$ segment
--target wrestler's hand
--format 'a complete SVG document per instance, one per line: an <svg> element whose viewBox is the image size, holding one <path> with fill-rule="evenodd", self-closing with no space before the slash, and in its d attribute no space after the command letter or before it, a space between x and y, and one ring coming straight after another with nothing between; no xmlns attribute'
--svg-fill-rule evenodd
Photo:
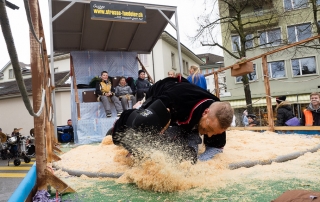
<svg viewBox="0 0 320 202"><path fill-rule="evenodd" d="M142 103L143 102L139 101L133 106L133 109L139 109L141 107Z"/></svg>

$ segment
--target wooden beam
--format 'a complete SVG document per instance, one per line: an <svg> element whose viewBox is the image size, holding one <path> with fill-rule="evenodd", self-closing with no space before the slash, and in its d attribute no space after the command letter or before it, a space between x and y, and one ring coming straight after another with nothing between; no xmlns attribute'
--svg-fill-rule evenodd
<svg viewBox="0 0 320 202"><path fill-rule="evenodd" d="M264 79L264 83L266 95L267 111L268 117L269 131L274 131L274 126L273 113L271 97L270 90L269 76L268 71L267 57L265 54L262 58L262 63Z"/></svg>
<svg viewBox="0 0 320 202"><path fill-rule="evenodd" d="M264 56L267 56L284 50L301 44L306 43L313 40L320 38L320 35L315 35L317 36L314 36L304 40L290 44L291 45L284 46L274 50L270 51L267 52L257 56L250 58L249 58L242 62L237 63L238 65L251 61L261 58ZM224 71L228 69L231 69L234 65L233 63L233 65L221 68L219 68L219 70L206 74L203 76L208 76L214 74L216 72L220 72Z"/></svg>
<svg viewBox="0 0 320 202"><path fill-rule="evenodd" d="M54 153L52 153L52 161L57 162L55 161L59 161L62 159Z"/></svg>
<svg viewBox="0 0 320 202"><path fill-rule="evenodd" d="M47 176L47 180L49 184L57 190L58 190L58 192L62 194L65 193L73 193L76 191L70 187L64 182L57 177L46 168L45 171L45 172Z"/></svg>
<svg viewBox="0 0 320 202"><path fill-rule="evenodd" d="M70 70L71 74L70 75L72 76L73 86L75 94L75 100L77 108L77 117L79 121L81 119L80 108L80 103L78 93L76 81L76 77L75 75L73 62L73 58L74 57L70 56Z"/></svg>
<svg viewBox="0 0 320 202"><path fill-rule="evenodd" d="M41 99L42 90L45 86L42 86L43 76L44 75L43 66L40 60L40 46L38 42L34 37L31 31L29 31L30 43L30 60L32 80L32 89L33 105L33 109L36 113L40 108L42 97ZM34 130L36 146L35 149L37 155L36 162L37 179L36 182L38 190L46 190L47 188L45 169L46 169L46 150L45 152L46 145L44 133L44 113L40 113L42 114L38 117L34 117ZM38 38L39 34L39 9L37 0L30 0L29 3L30 9L31 21L33 25L35 33Z"/></svg>
<svg viewBox="0 0 320 202"><path fill-rule="evenodd" d="M277 131L296 131L294 130L300 131L298 130L307 131L320 131L320 126L276 126L273 128ZM267 126L256 126L252 127L229 127L228 130L241 130L258 131L266 131L270 128Z"/></svg>
<svg viewBox="0 0 320 202"><path fill-rule="evenodd" d="M215 90L216 93L216 95L219 99L220 97L220 92L218 78L218 73L215 73L214 76L215 86L216 92Z"/></svg>
<svg viewBox="0 0 320 202"><path fill-rule="evenodd" d="M154 82L151 76L146 69L140 60L138 56L136 58L144 71L145 71L148 77L148 79L150 83L154 83Z"/></svg>

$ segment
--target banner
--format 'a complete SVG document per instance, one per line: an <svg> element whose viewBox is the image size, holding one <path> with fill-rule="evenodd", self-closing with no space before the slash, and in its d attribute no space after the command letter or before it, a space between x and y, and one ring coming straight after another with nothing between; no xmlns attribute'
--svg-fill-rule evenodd
<svg viewBox="0 0 320 202"><path fill-rule="evenodd" d="M91 15L91 19L96 20L117 21L121 21L139 23L146 23L146 13L145 8L144 6L140 6L124 4L117 4L113 3L99 2L91 1L90 4Z"/></svg>

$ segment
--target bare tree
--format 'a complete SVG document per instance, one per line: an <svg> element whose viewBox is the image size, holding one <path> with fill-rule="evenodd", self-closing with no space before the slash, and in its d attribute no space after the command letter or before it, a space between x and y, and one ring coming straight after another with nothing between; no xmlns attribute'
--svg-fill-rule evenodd
<svg viewBox="0 0 320 202"><path fill-rule="evenodd" d="M311 37L312 35L311 30L313 26L316 27L317 34L320 34L320 26L317 17L320 1L316 0L285 0L271 1L273 0L203 0L206 10L202 15L197 18L198 25L197 34L191 38L194 43L200 41L202 46L213 46L221 48L228 55L224 57L231 57L239 60L247 56L247 51L255 49L260 47L264 48L268 51L276 46L288 44ZM236 79L242 81L244 87L244 91L248 112L252 114L252 102L249 82L253 77L249 74ZM295 26L287 26L286 32L283 36L279 27L279 20L286 21L288 25L292 24L292 18L299 18L306 23ZM297 50L306 51L306 49L298 49L304 47L319 49L320 41L302 45L285 51L291 51L295 55ZM275 67L284 64L277 63L270 66L270 70L271 76L277 76L276 70L280 73L282 67ZM222 43L216 36L216 31L221 28ZM302 14L304 9L313 9L308 15ZM301 10L301 12L290 12L293 10ZM314 22L309 22L311 18ZM253 43L257 41L260 43Z"/></svg>
<svg viewBox="0 0 320 202"><path fill-rule="evenodd" d="M198 25L197 34L193 38L194 41L200 41L202 46L217 46L224 50L225 53L236 59L246 58L247 54L247 51L261 46L271 46L276 43L280 43L279 39L276 32L272 32L268 35L264 32L256 33L256 29L265 30L273 26L274 21L278 18L278 14L274 8L271 0L203 0L207 8L212 6L212 10L198 17ZM253 112L251 94L249 82L250 75L246 75L241 78L243 83L246 102L249 114ZM232 48L225 47L221 42L218 42L214 35L216 28L221 26L221 33L225 44L231 40L232 44ZM254 46L253 42L257 37L264 42ZM219 5L219 15L214 15L217 5Z"/></svg>

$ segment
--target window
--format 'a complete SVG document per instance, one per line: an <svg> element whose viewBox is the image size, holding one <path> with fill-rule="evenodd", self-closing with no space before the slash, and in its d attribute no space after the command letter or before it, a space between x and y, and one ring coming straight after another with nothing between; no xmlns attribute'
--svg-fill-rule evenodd
<svg viewBox="0 0 320 202"><path fill-rule="evenodd" d="M171 52L171 61L172 69L176 69L175 62L175 54Z"/></svg>
<svg viewBox="0 0 320 202"><path fill-rule="evenodd" d="M254 81L258 80L257 79L256 66L256 64L253 64L253 72L246 75L248 77L249 81L249 82ZM238 83L242 82L242 76L238 76L237 78L236 76L236 82ZM224 76L224 83L226 83L226 79Z"/></svg>
<svg viewBox="0 0 320 202"><path fill-rule="evenodd" d="M318 5L320 5L320 0L317 0L316 3Z"/></svg>
<svg viewBox="0 0 320 202"><path fill-rule="evenodd" d="M183 73L187 75L188 75L188 68L186 64L186 62L187 61L183 60Z"/></svg>
<svg viewBox="0 0 320 202"><path fill-rule="evenodd" d="M308 57L306 58L292 59L291 61L293 76L299 76L303 75L316 74L316 66L315 57Z"/></svg>
<svg viewBox="0 0 320 202"><path fill-rule="evenodd" d="M308 0L284 0L284 5L285 11L297 9L304 8L308 6Z"/></svg>
<svg viewBox="0 0 320 202"><path fill-rule="evenodd" d="M206 57L201 58L202 61L206 63L207 62L206 59L207 61Z"/></svg>
<svg viewBox="0 0 320 202"><path fill-rule="evenodd" d="M202 69L201 72L202 74L206 74L206 69Z"/></svg>
<svg viewBox="0 0 320 202"><path fill-rule="evenodd" d="M188 72L189 67L189 63L187 62L186 61L186 66Z"/></svg>
<svg viewBox="0 0 320 202"><path fill-rule="evenodd" d="M209 78L206 78L206 83L208 87L209 85Z"/></svg>
<svg viewBox="0 0 320 202"><path fill-rule="evenodd" d="M208 69L208 73L212 73L212 69Z"/></svg>
<svg viewBox="0 0 320 202"><path fill-rule="evenodd" d="M9 79L11 79L15 78L15 76L13 70L14 69L9 69Z"/></svg>
<svg viewBox="0 0 320 202"><path fill-rule="evenodd" d="M276 46L280 45L281 39L281 32L280 28L276 28L278 29L270 30L269 30L260 34L260 43L261 47L265 47Z"/></svg>
<svg viewBox="0 0 320 202"><path fill-rule="evenodd" d="M285 66L284 61L277 61L275 62L269 62L268 64L268 68L269 78L282 78L286 77Z"/></svg>
<svg viewBox="0 0 320 202"><path fill-rule="evenodd" d="M240 37L239 35L234 35L236 36L232 36L232 48L233 52L237 52L237 45L239 46L239 50L241 50L241 46ZM253 39L252 41L253 36L252 34L248 34L247 36L246 34L246 41L245 45L246 49L254 47L253 46Z"/></svg>
<svg viewBox="0 0 320 202"><path fill-rule="evenodd" d="M288 26L287 31L288 29L288 42L291 43L297 42L308 38L311 37L311 23L307 23L307 24L296 25L292 26Z"/></svg>

